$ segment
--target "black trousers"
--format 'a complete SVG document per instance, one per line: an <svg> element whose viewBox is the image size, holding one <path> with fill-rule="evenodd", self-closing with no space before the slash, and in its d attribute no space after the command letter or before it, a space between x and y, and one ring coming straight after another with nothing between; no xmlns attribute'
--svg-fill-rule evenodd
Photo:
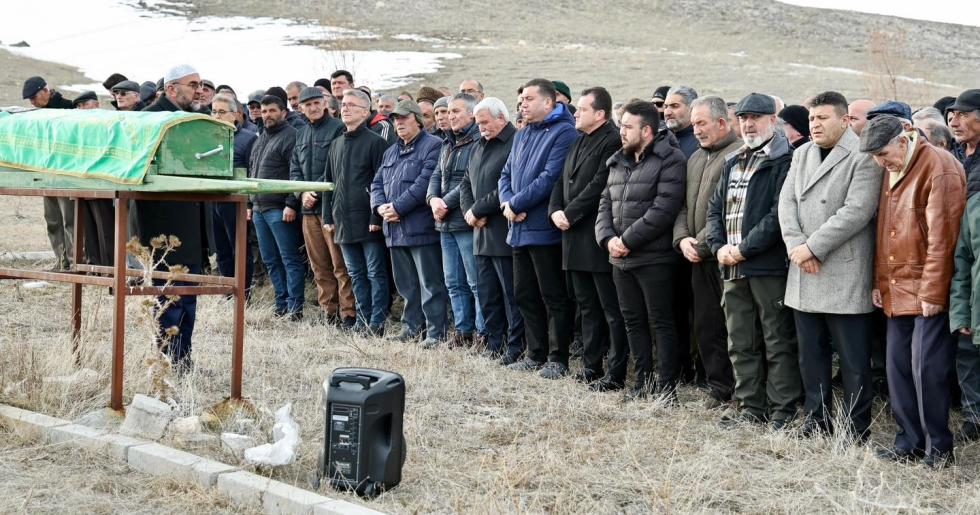
<svg viewBox="0 0 980 515"><path fill-rule="evenodd" d="M734 390L735 382L732 364L728 351L728 335L724 310L721 305L723 287L721 275L717 261L711 261L692 264L691 285L693 293L694 333L710 394L721 402L731 400Z"/></svg>
<svg viewBox="0 0 980 515"><path fill-rule="evenodd" d="M515 298L525 324L526 356L538 362L548 361L568 364L569 347L573 329L574 309L565 284L565 273L561 268L561 244L554 245L520 247L513 250L513 267Z"/></svg>
<svg viewBox="0 0 980 515"><path fill-rule="evenodd" d="M681 370L681 379L686 382L692 382L703 378L703 370L700 370L698 357L699 351L695 342L691 337L692 325L691 320L693 305L692 282L692 264L685 260L673 266L673 296L674 316L680 351L679 358Z"/></svg>
<svg viewBox="0 0 980 515"><path fill-rule="evenodd" d="M621 384L625 381L629 352L625 326L611 273L599 273L576 271L569 271L575 301L581 313L581 330L583 346L583 367L601 374L603 370L603 361L608 351L608 377Z"/></svg>
<svg viewBox="0 0 980 515"><path fill-rule="evenodd" d="M800 370L804 388L804 410L807 416L813 419L824 428L830 429L833 409L832 358L835 349L839 357L839 367L844 389L844 397L841 405L848 411L853 433L864 439L870 425L873 395L871 376L871 337L873 330L873 314L831 314L809 313L794 310L799 350Z"/></svg>
<svg viewBox="0 0 980 515"><path fill-rule="evenodd" d="M475 255L479 306L483 314L488 341L487 349L495 352L504 353L515 359L524 352L524 323L515 299L513 273L513 258L509 256L487 256Z"/></svg>
<svg viewBox="0 0 980 515"><path fill-rule="evenodd" d="M658 383L665 388L675 387L680 377L680 348L674 314L673 297L673 265L646 265L625 270L617 266L613 266L613 278L626 328L630 351L634 356L638 381L642 383L652 379L654 336L656 341L658 368Z"/></svg>
<svg viewBox="0 0 980 515"><path fill-rule="evenodd" d="M93 265L112 266L114 262L113 243L114 245L115 211L112 199L94 199L85 201L86 207L84 218L84 235L85 257L88 263Z"/></svg>
<svg viewBox="0 0 980 515"><path fill-rule="evenodd" d="M956 336L950 334L948 313L944 312L931 317L913 316L898 316L889 318L887 332L887 374L890 402L899 430L895 438L895 446L906 451L949 452L953 449L952 433L949 428L950 394L948 378L955 365L957 345Z"/></svg>

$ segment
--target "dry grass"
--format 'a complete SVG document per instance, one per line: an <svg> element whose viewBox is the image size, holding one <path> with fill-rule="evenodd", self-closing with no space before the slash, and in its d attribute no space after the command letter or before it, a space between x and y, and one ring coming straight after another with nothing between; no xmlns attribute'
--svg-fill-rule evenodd
<svg viewBox="0 0 980 515"><path fill-rule="evenodd" d="M91 454L61 445L47 445L25 441L13 433L0 428L0 513L82 513L105 514L115 513L138 514L212 514L257 513L252 509L245 509L235 505L228 499L202 488L133 472L123 464L115 462L103 456Z"/></svg>
<svg viewBox="0 0 980 515"><path fill-rule="evenodd" d="M716 427L717 414L703 411L700 391L682 389L680 408L665 408L652 402L623 403L617 394L592 394L570 379L554 382L500 368L469 352L443 349L426 351L414 346L350 337L328 327L273 321L266 287L247 314L244 392L260 411L254 425L231 419L225 429L268 437L274 409L291 401L304 438L297 463L269 474L278 479L306 487L323 439L322 383L336 366L364 366L393 370L405 375L408 391L405 428L409 451L401 486L367 504L381 510L400 513L440 512L623 513L676 512L884 512L977 513L980 509L980 488L976 485L980 460L977 444L958 449L959 467L942 472L878 462L870 449L831 439L802 440L792 432L776 433L750 428L727 432ZM108 404L109 298L103 289L86 288L81 364L100 373L99 383L68 388L43 383L42 377L69 373L74 369L68 339L67 286L25 290L5 280L0 285L0 401L70 419ZM231 302L220 297L200 298L194 355L197 370L178 385L176 394L184 414L197 414L229 394ZM10 491L24 497L31 484L56 484L69 474L91 478L91 482L126 489L134 477L118 466L69 459L64 466L39 467L32 482L16 482ZM126 359L126 397L149 390L142 363L152 352L131 319ZM20 476L19 464L39 447L5 442L0 455L0 477ZM215 442L193 443L169 437L163 442L234 464ZM886 408L876 406L875 444L887 443L894 428ZM170 486L141 491L146 506L164 506ZM115 511L130 511L127 496L109 505ZM20 505L0 500L0 513ZM128 308L134 317L138 309L134 301Z"/></svg>

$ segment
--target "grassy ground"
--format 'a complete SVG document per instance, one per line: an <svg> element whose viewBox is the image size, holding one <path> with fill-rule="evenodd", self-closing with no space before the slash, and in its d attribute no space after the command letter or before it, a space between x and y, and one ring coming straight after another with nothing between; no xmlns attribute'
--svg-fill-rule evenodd
<svg viewBox="0 0 980 515"><path fill-rule="evenodd" d="M399 513L440 512L610 513L687 512L941 512L976 513L980 508L980 453L977 444L958 448L959 467L938 473L919 466L901 466L877 461L872 449L833 439L802 440L793 432L772 433L755 427L726 432L715 425L719 415L701 409L702 393L686 387L680 391L681 407L667 408L650 401L624 404L618 394L592 394L570 379L554 382L503 369L465 350L428 350L382 340L355 338L321 326L272 319L268 289L261 290L247 314L244 392L259 410L253 425L234 417L224 428L269 438L273 410L291 401L304 438L297 463L266 474L305 487L323 440L322 383L336 366L367 366L403 373L408 386L405 426L408 450L402 485L368 504L377 509ZM108 403L109 298L103 289L87 288L81 365L99 372L97 383L66 387L43 382L43 377L73 372L68 338L67 286L31 289L0 281L0 401L71 419ZM177 395L183 415L197 414L229 393L231 303L219 297L200 298L194 355L197 369L178 384ZM149 389L142 363L152 347L135 321L136 305L131 305L126 360L126 398ZM217 443L192 443L168 435L165 443L235 464ZM12 470L36 448L7 443L0 455L0 471ZM894 428L886 407L876 405L874 444L887 444ZM107 485L127 485L131 475L120 468L101 464L96 475ZM55 481L62 469L46 466L38 475ZM31 218L20 221L28 234L40 220ZM150 490L147 499L165 499L163 490Z"/></svg>
<svg viewBox="0 0 980 515"><path fill-rule="evenodd" d="M255 513L255 510L234 505L230 500L205 489L133 472L124 465L100 456L58 445L46 445L22 440L14 434L0 428L0 513L80 513L103 514L119 513L134 514L214 514Z"/></svg>

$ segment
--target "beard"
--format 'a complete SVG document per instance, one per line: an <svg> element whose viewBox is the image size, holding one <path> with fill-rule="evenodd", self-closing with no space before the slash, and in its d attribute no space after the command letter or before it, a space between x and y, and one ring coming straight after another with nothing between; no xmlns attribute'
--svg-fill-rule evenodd
<svg viewBox="0 0 980 515"><path fill-rule="evenodd" d="M743 140L749 148L756 149L760 147L774 135L774 133L771 129L766 132L760 135L752 135L752 136L745 134L743 136Z"/></svg>

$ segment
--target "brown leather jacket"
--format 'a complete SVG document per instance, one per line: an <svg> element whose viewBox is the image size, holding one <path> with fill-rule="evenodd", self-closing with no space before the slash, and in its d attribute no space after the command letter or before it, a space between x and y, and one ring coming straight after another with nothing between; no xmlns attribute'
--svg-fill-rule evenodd
<svg viewBox="0 0 980 515"><path fill-rule="evenodd" d="M966 199L966 181L963 167L951 154L928 143L925 138L919 136L906 175L891 189L887 177L883 180L878 212L875 266L875 286L881 293L884 312L889 317L922 314L921 301L948 307L950 284L954 269L953 256Z"/></svg>

